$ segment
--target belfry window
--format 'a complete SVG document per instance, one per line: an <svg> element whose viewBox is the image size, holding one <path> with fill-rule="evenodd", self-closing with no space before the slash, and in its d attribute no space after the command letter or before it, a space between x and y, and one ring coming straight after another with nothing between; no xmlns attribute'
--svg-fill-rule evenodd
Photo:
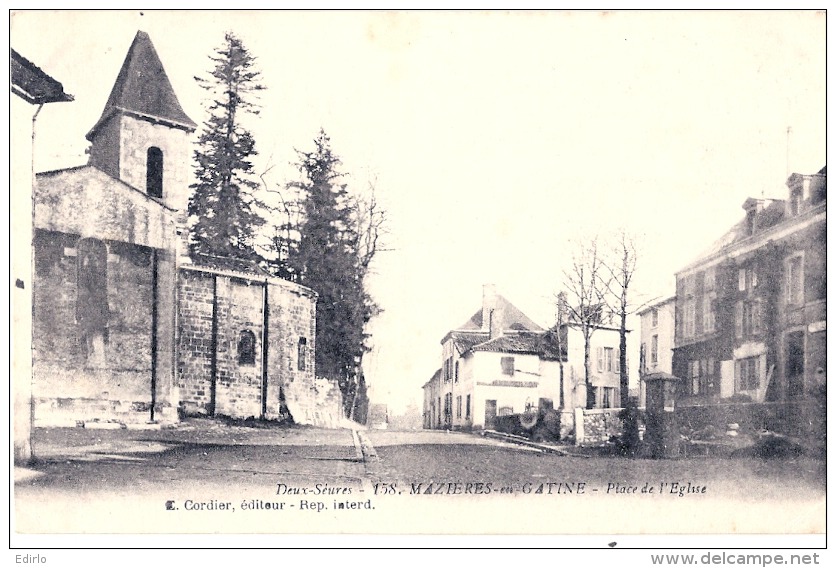
<svg viewBox="0 0 836 568"><path fill-rule="evenodd" d="M152 197L163 198L163 153L161 149L157 147L150 147L147 152L146 187L147 194Z"/></svg>

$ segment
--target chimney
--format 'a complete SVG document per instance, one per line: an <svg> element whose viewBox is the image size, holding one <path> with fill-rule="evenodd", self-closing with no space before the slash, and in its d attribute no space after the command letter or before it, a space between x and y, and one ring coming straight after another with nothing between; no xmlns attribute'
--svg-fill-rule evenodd
<svg viewBox="0 0 836 568"><path fill-rule="evenodd" d="M483 289L482 316L482 331L488 331L490 339L497 337L502 334L503 318L501 312L498 307L496 288L494 284L484 284Z"/></svg>
<svg viewBox="0 0 836 568"><path fill-rule="evenodd" d="M563 324L567 322L567 296L565 292L559 292L557 300L557 326L561 326Z"/></svg>

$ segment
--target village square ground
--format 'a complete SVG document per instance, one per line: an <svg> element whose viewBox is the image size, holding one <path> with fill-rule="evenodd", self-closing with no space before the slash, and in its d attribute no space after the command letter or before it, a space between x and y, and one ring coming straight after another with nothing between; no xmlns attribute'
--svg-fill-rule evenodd
<svg viewBox="0 0 836 568"><path fill-rule="evenodd" d="M771 459L695 457L673 460L629 459L567 448L571 455L539 452L473 434L437 431L359 431L305 427L251 427L195 418L174 428L155 430L66 428L36 429L34 445L38 460L28 469L17 469L14 502L17 533L303 533L460 534L823 533L825 528L825 461L790 455Z"/></svg>

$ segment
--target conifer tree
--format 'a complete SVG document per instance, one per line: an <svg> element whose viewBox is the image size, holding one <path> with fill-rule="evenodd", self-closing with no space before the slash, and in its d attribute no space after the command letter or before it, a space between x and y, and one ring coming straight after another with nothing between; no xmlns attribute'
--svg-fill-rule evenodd
<svg viewBox="0 0 836 568"><path fill-rule="evenodd" d="M254 58L235 35L227 32L223 43L210 58L215 64L208 78L194 78L209 94L208 110L209 116L203 125L194 154L196 184L190 186L193 191L189 201L188 212L192 220L191 233L193 252L219 256L254 258L253 239L255 230L265 222L258 212L258 202L254 194L259 185L254 179L253 165L249 158L256 155L255 142L250 132L241 125L241 118L248 114L256 115L260 112L253 101L257 92L265 88L260 83L260 73L254 67Z"/></svg>
<svg viewBox="0 0 836 568"><path fill-rule="evenodd" d="M382 220L379 210L371 215L348 193L346 185L340 183L340 158L331 150L330 139L321 129L314 143L314 150L309 152L298 151L301 180L289 185L299 191L300 220L294 231L296 236L290 247L287 268L295 281L317 291L316 375L338 380L342 393L347 416L355 415L357 408L365 408L368 400L357 400L366 396L360 368L363 356L368 351L366 325L379 310L365 290L364 278L376 248L368 245L377 241L377 230Z"/></svg>

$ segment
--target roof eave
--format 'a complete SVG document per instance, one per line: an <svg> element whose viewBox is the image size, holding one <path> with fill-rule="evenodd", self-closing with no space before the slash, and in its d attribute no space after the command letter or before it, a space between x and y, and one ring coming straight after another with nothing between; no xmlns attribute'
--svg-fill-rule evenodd
<svg viewBox="0 0 836 568"><path fill-rule="evenodd" d="M156 124L160 124L183 130L190 133L196 131L197 125L191 121L187 123L173 120L168 118L158 116L139 112L119 106L112 106L105 111L97 122L87 134L86 139L90 142L101 127L116 114L120 113Z"/></svg>

